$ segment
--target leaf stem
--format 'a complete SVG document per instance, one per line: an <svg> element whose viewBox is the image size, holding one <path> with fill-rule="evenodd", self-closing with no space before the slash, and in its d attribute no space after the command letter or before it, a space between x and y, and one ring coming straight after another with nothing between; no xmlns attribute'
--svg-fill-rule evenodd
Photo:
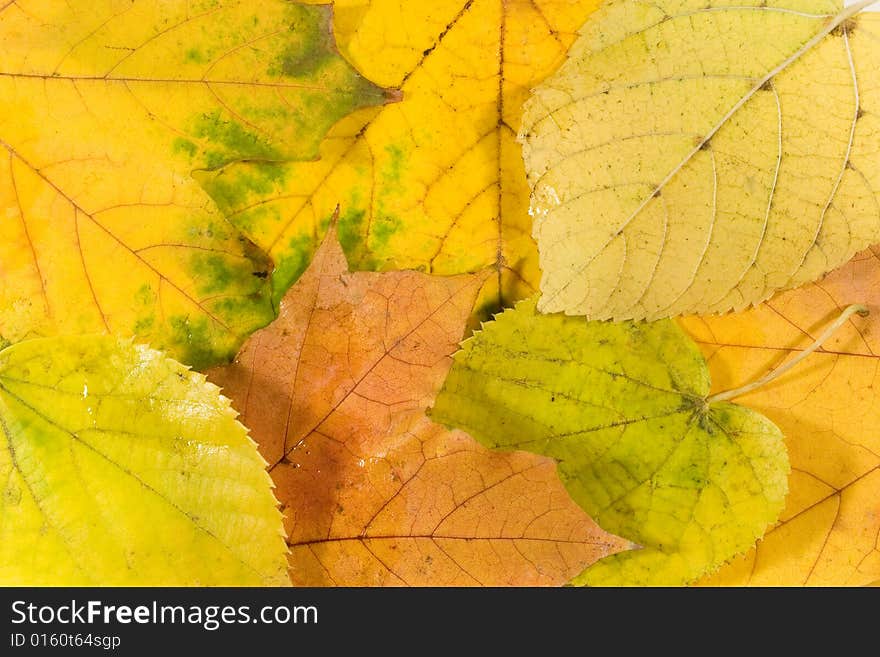
<svg viewBox="0 0 880 657"><path fill-rule="evenodd" d="M842 326L855 314L865 317L870 313L866 305L856 304L848 307L843 311L836 321L831 324L815 341L812 345L798 354L795 358L779 367L757 381L738 388L726 391L709 396L706 401L707 404L730 400L745 395L770 383L792 369L817 350Z"/></svg>

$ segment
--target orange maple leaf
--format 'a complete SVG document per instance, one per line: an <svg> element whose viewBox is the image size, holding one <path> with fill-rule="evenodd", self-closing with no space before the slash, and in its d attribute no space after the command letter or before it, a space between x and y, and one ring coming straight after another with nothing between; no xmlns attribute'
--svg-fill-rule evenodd
<svg viewBox="0 0 880 657"><path fill-rule="evenodd" d="M250 338L234 364L213 370L208 376L232 398L267 461L285 512L292 582L301 585L558 585L566 582L596 560L632 545L601 530L568 496L558 478L553 460L523 452L508 454L488 452L462 431L450 431L430 421L425 415L445 377L485 275L438 277L415 272L351 273L332 229L308 270L284 298L278 320Z"/></svg>
<svg viewBox="0 0 880 657"><path fill-rule="evenodd" d="M842 586L865 585L880 579L880 435L876 428L880 419L880 399L875 391L880 364L880 248L864 253L820 282L781 295L748 312L725 316L682 320L685 327L701 345L712 369L714 387L720 390L738 386L775 367L809 345L842 308L855 303L867 305L871 312L867 319L855 315L823 347L790 372L770 384L736 400L769 417L784 432L792 466L789 497L781 519L757 547L702 582L711 585L823 585Z"/></svg>

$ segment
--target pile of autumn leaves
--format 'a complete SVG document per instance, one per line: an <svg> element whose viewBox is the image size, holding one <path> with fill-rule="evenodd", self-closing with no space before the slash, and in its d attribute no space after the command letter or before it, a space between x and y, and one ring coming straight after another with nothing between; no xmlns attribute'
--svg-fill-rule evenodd
<svg viewBox="0 0 880 657"><path fill-rule="evenodd" d="M333 41L329 7L280 1L205 0L180 7L140 0L121 12L23 0L0 7L0 304L0 366L0 583L9 584L523 585L535 584L648 585L693 583L749 549L777 522L760 549L772 550L759 569L755 551L726 567L716 582L866 584L880 579L877 545L880 444L866 430L872 413L873 325L855 319L803 365L804 375L773 383L754 404L769 416L710 394L709 355L721 388L744 384L804 347L842 306L880 295L880 265L869 251L818 285L805 287L880 239L880 20L834 1L744 2L736 7L631 2L437 2L418 9L380 0L336 2Z"/></svg>

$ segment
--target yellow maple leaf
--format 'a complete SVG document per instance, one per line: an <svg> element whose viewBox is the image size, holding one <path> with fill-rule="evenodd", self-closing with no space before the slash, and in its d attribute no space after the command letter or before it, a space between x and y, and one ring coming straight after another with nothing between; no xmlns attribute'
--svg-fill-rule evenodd
<svg viewBox="0 0 880 657"><path fill-rule="evenodd" d="M363 79L332 47L329 9L280 0L200 0L182 3L156 1L71 3L60 0L21 0L0 5L0 250L0 338L10 342L41 335L106 331L136 335L196 366L233 356L243 337L274 317L268 293L269 259L237 232L189 174L195 168L216 167L240 159L273 160L314 157L319 141L334 122L352 110L385 102L384 91Z"/></svg>
<svg viewBox="0 0 880 657"><path fill-rule="evenodd" d="M365 110L338 124L322 146L320 162L285 166L237 165L199 178L230 218L253 240L268 250L278 265L274 293L277 300L306 267L337 204L341 207L339 235L353 268L378 270L413 269L444 275L496 268L496 275L488 282L478 305L496 308L535 292L539 276L528 208L528 190L516 135L528 90L560 64L577 28L599 3L595 0L441 0L403 4L394 0L339 0L334 4L337 39L343 53L364 75L383 85L401 88L403 100L378 110Z"/></svg>
<svg viewBox="0 0 880 657"><path fill-rule="evenodd" d="M350 273L334 232L330 233L306 272L285 297L279 319L247 340L235 363L209 371L209 377L233 399L265 457L285 512L292 582L303 585L385 586L414 585L561 585L596 560L632 546L599 528L567 495L552 459L523 452L504 454L489 452L464 432L445 429L424 416L448 370L485 275L433 276L416 272Z"/></svg>

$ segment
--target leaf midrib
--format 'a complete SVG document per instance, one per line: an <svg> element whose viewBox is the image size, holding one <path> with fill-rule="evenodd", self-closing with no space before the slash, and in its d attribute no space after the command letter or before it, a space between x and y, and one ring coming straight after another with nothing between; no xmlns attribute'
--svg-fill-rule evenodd
<svg viewBox="0 0 880 657"><path fill-rule="evenodd" d="M680 171L709 143L737 112L759 92L761 88L799 60L820 43L832 32L843 23L866 7L879 0L863 0L858 4L847 8L789 57L778 65L762 78L758 79L754 85L718 122L706 135L656 187L653 191L627 219L617 233L622 233L625 229L641 212L654 197L663 190Z"/></svg>
<svg viewBox="0 0 880 657"><path fill-rule="evenodd" d="M99 76L23 73L0 72L0 77L16 79L35 79L45 81L55 80L65 82L72 82L89 81L111 83L138 83L227 85L251 87L286 88L328 92L341 92L342 88L319 85L311 85L287 82L274 82L230 80L199 78L160 78L117 76Z"/></svg>

